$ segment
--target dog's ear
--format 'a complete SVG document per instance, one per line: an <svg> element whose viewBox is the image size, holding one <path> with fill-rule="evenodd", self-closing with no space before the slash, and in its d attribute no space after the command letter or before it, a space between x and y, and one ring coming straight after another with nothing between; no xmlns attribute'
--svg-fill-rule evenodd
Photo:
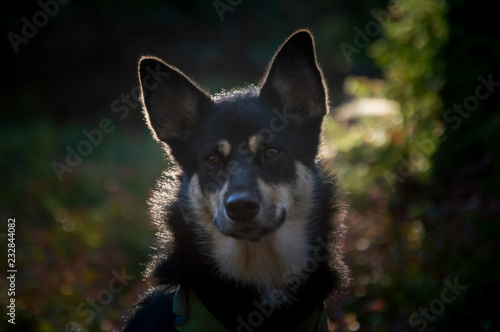
<svg viewBox="0 0 500 332"><path fill-rule="evenodd" d="M146 120L157 139L169 143L169 139L185 141L190 137L191 128L198 116L200 109L206 104L211 102L209 95L200 88L184 74L176 68L166 64L162 61L156 58L150 57L142 57L139 63L139 78L142 89L142 100L144 105Z"/></svg>
<svg viewBox="0 0 500 332"><path fill-rule="evenodd" d="M309 31L302 30L295 33L288 38L278 50L269 65L267 73L261 85L260 99L272 107L274 107L281 111L295 116L299 122L314 118L320 118L328 112L328 107L326 85L322 74L317 64L313 37Z"/></svg>

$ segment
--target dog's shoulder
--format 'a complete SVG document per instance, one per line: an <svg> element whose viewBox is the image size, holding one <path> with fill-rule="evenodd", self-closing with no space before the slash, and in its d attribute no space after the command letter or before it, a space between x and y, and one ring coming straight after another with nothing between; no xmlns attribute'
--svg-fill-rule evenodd
<svg viewBox="0 0 500 332"><path fill-rule="evenodd" d="M174 318L173 313L174 291L169 287L159 287L152 290L146 295L133 307L133 311L125 329L124 332L149 331L154 332L159 331L163 332L172 330L173 322Z"/></svg>

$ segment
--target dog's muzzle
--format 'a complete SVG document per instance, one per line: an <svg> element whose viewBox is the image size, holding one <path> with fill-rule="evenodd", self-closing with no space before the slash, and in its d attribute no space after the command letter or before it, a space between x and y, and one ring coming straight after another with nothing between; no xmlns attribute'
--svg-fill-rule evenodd
<svg viewBox="0 0 500 332"><path fill-rule="evenodd" d="M279 228L286 218L286 210L284 209L277 211L276 207L264 206L256 190L246 190L244 191L237 191L230 194L222 201L218 211L214 217L215 224L222 234L235 238L252 241L258 241L264 236Z"/></svg>

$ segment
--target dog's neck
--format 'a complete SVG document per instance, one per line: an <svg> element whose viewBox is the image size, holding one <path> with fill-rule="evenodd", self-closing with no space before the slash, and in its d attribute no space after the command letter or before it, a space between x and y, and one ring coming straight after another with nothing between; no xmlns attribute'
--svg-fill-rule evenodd
<svg viewBox="0 0 500 332"><path fill-rule="evenodd" d="M216 275L197 270L189 279L189 284L195 291L203 305L221 322L232 330L237 330L239 326L248 320L262 315L263 319L261 329L252 329L256 331L292 330L307 320L319 306L322 306L326 296L333 288L331 273L326 265L320 264L316 270L293 283L289 285L294 296L293 300L286 302L278 297L272 298L273 294L283 294L279 292L271 293L271 298L266 298L257 287L241 284L236 281L221 278ZM277 306L273 301L278 301L281 306Z"/></svg>
<svg viewBox="0 0 500 332"><path fill-rule="evenodd" d="M269 235L257 242L247 241L221 236L219 240L213 243L211 256L221 277L236 281L241 284L256 287L262 298L271 301L272 306L277 307L290 302L294 297L289 286L291 280L303 279L309 275L304 270L308 262L317 263L312 256L310 260L307 255L311 250L306 237L305 230L301 230L299 222L294 231L293 227L284 227L289 225L294 226L295 221L291 220L275 233Z"/></svg>
<svg viewBox="0 0 500 332"><path fill-rule="evenodd" d="M285 327L282 322L275 325L272 321L268 321L274 309L268 305L256 302L254 310L247 316L241 316L235 317L233 324L228 324L227 319L219 320L216 316L205 304L200 298L194 289L180 286L175 293L173 306L174 316L174 325L179 332L200 330L221 331L227 331L231 330L244 331L277 330L281 330ZM294 316L288 316L287 320L292 322L288 331L327 331L327 321L323 304L315 308L306 315L297 320ZM225 302L219 298L215 298L217 308L223 308L228 309L234 304ZM226 312L223 317L228 317Z"/></svg>

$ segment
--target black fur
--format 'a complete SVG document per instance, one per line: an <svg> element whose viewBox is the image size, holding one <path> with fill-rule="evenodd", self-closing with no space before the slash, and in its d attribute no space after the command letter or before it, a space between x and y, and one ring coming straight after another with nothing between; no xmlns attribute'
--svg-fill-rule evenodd
<svg viewBox="0 0 500 332"><path fill-rule="evenodd" d="M155 59L147 58L142 60L139 68L141 83L145 78L147 67L160 66L166 75L157 88L149 90L143 85L143 93L147 119L157 138L165 143L165 149L177 162L179 166L165 172L159 181L150 201L152 218L158 229L157 253L148 267L146 275L154 284L150 293L136 305L125 331L164 331L171 325L172 297L171 292L179 285L193 288L205 305L219 321L235 332L238 326L237 316L245 319L256 309L254 303L262 301L258 288L219 276L213 261L206 257L211 245L200 241L202 230L196 221L189 193L189 181L193 174L198 174L201 182L210 180L198 167L212 147L210 143L224 137L236 142L265 128L276 115L275 110L287 115L285 129L274 135L273 143L283 151L280 159L259 176L267 183L287 183L292 181L295 175L294 161L299 161L313 173L312 209L307 222L308 242L312 245L308 257L315 255L329 258L318 262L317 267L299 282L291 274L289 282L293 299L287 304L273 309L273 313L255 331L284 331L293 329L330 295L341 290L347 281L347 269L342 260L343 251L341 247L344 231L342 222L346 209L340 198L335 180L324 165L318 162L317 156L323 116L328 112L327 94L322 75L316 63L313 41L308 31L298 31L282 46L273 59L260 89L252 86L212 98L178 70ZM162 113L159 103L167 104L172 108L177 108L172 119ZM245 164L244 156L233 156ZM251 169L260 169L258 165Z"/></svg>

